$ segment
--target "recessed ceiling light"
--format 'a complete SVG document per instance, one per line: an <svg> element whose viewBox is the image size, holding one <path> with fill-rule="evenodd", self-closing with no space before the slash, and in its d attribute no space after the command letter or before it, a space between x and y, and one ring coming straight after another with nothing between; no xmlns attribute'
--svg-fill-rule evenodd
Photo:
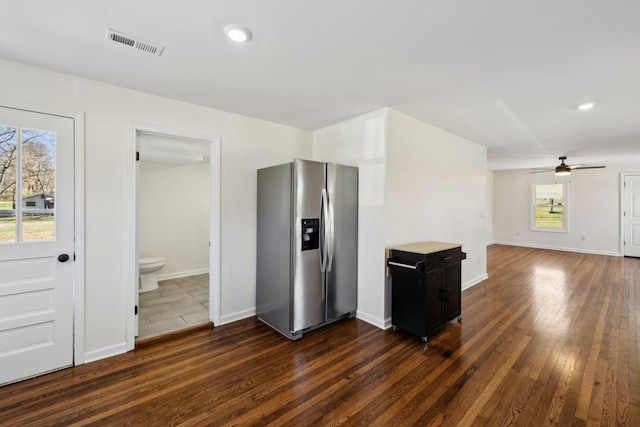
<svg viewBox="0 0 640 427"><path fill-rule="evenodd" d="M251 32L247 29L239 25L232 24L225 26L224 31L228 38L236 42L241 43L246 42L251 39Z"/></svg>
<svg viewBox="0 0 640 427"><path fill-rule="evenodd" d="M580 104L576 107L576 108L581 111L586 111L592 109L596 106L596 103L594 102L585 102Z"/></svg>

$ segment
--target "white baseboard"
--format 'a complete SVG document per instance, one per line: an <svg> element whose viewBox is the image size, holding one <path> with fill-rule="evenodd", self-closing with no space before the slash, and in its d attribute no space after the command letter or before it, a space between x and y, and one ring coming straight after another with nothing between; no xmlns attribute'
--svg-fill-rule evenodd
<svg viewBox="0 0 640 427"><path fill-rule="evenodd" d="M619 252L614 252L594 250L585 249L577 248L559 247L521 243L501 241L497 241L493 243L495 244L522 247L551 250L580 253L600 255L611 256L624 256Z"/></svg>
<svg viewBox="0 0 640 427"><path fill-rule="evenodd" d="M126 353L127 351L127 343L125 342L120 344L114 345L100 349L87 352L84 353L84 363L88 363L114 356Z"/></svg>
<svg viewBox="0 0 640 427"><path fill-rule="evenodd" d="M381 329L385 329L387 328L385 320L371 315L360 310L357 310L356 314L356 318L357 318L366 322Z"/></svg>
<svg viewBox="0 0 640 427"><path fill-rule="evenodd" d="M389 317L385 319L385 325L384 330L392 328L392 319L393 318Z"/></svg>
<svg viewBox="0 0 640 427"><path fill-rule="evenodd" d="M249 309L226 315L221 316L220 322L219 326L223 325L257 315L256 314L255 306L254 308ZM355 317L381 329L387 329L390 325L390 318L386 321L370 315L358 310Z"/></svg>
<svg viewBox="0 0 640 427"><path fill-rule="evenodd" d="M485 273L473 279L462 284L462 290L464 290L476 285L481 282L487 279L488 279L488 274Z"/></svg>
<svg viewBox="0 0 640 427"><path fill-rule="evenodd" d="M209 268L202 268L204 269L199 269L170 273L165 274L157 275L157 281L161 281L179 278L187 277L196 275L209 273Z"/></svg>
<svg viewBox="0 0 640 427"><path fill-rule="evenodd" d="M250 317L254 316L256 315L256 311L255 307L248 309L226 315L222 315L220 318L220 323L215 326L220 326Z"/></svg>

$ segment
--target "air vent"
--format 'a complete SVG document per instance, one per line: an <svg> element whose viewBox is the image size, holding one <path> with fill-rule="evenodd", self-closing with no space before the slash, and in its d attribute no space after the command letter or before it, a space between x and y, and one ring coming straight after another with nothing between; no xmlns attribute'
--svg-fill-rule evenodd
<svg viewBox="0 0 640 427"><path fill-rule="evenodd" d="M160 56L164 49L164 46L145 41L135 37L127 35L118 31L108 28L106 36L107 39L121 44L126 45L145 52L156 55L156 56Z"/></svg>

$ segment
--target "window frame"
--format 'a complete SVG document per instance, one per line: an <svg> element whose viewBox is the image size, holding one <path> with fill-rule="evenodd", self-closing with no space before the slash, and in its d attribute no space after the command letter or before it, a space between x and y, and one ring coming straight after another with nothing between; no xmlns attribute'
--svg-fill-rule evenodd
<svg viewBox="0 0 640 427"><path fill-rule="evenodd" d="M548 181L544 182L531 183L530 206L530 230L536 232L567 233L569 232L569 187L567 181ZM537 186L541 186L544 185L562 185L563 196L562 200L563 200L562 208L563 208L562 220L563 228L552 228L536 226L536 190Z"/></svg>

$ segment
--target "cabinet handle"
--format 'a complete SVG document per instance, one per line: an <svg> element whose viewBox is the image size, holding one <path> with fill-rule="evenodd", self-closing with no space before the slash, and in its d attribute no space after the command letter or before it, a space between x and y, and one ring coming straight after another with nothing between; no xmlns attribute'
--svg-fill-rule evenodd
<svg viewBox="0 0 640 427"><path fill-rule="evenodd" d="M389 265L405 268L412 269L414 270L418 268L417 267L416 265L409 265L391 261L389 261L388 264Z"/></svg>
<svg viewBox="0 0 640 427"><path fill-rule="evenodd" d="M424 261L419 261L414 264L415 265L400 263L402 262L392 261L390 258L387 262L387 266L390 267L399 267L414 270L418 272L423 272L424 270Z"/></svg>
<svg viewBox="0 0 640 427"><path fill-rule="evenodd" d="M451 259L452 257L450 256L446 256L448 257L443 257L442 260L447 261Z"/></svg>
<svg viewBox="0 0 640 427"><path fill-rule="evenodd" d="M397 262L389 261L388 264L389 265L405 268L410 269L416 270L418 267L418 265L411 265L399 263Z"/></svg>

